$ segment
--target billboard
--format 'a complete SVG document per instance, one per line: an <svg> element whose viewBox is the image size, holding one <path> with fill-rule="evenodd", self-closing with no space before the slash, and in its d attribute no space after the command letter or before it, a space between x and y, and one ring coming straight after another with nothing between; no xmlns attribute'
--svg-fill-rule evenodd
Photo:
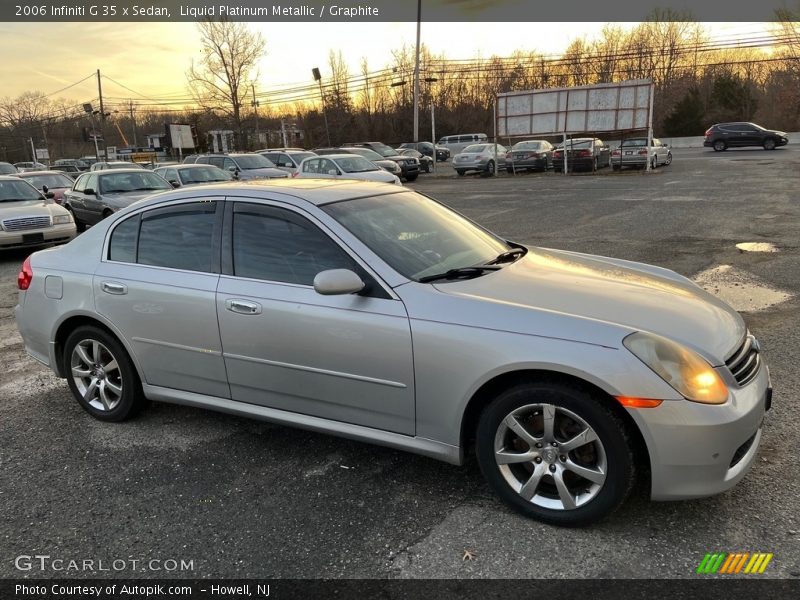
<svg viewBox="0 0 800 600"><path fill-rule="evenodd" d="M168 124L168 131L172 147L180 149L194 149L195 146L190 124Z"/></svg>
<svg viewBox="0 0 800 600"><path fill-rule="evenodd" d="M542 135L565 135L583 133L616 132L631 130L645 130L650 128L654 87L651 80L630 80L624 82L565 88L553 88L512 92L498 94L496 102L496 130L499 137L514 137Z"/></svg>

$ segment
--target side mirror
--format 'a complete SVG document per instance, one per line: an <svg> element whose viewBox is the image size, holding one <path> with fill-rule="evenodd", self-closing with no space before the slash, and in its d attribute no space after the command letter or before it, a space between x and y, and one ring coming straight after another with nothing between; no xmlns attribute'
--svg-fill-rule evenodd
<svg viewBox="0 0 800 600"><path fill-rule="evenodd" d="M231 166L227 167L228 171L232 172L234 173L238 171L238 168L235 166Z"/></svg>
<svg viewBox="0 0 800 600"><path fill-rule="evenodd" d="M43 185L42 188L43 193L47 193L49 188L48 187L47 185Z"/></svg>
<svg viewBox="0 0 800 600"><path fill-rule="evenodd" d="M86 195L96 195L96 191L92 188L87 188L82 192Z"/></svg>
<svg viewBox="0 0 800 600"><path fill-rule="evenodd" d="M335 176L339 174L338 170L334 169L330 169L326 172L330 175L331 175Z"/></svg>
<svg viewBox="0 0 800 600"><path fill-rule="evenodd" d="M180 187L180 183L178 181L174 180L170 180L169 183L174 187L172 188L176 188Z"/></svg>
<svg viewBox="0 0 800 600"><path fill-rule="evenodd" d="M315 291L322 295L340 295L353 294L359 292L365 287L365 283L361 279L355 272L347 269L332 269L318 273L315 277L313 283Z"/></svg>
<svg viewBox="0 0 800 600"><path fill-rule="evenodd" d="M55 197L55 193L53 192L46 191L45 193L45 197L48 199L52 199ZM45 187L46 189L46 186Z"/></svg>

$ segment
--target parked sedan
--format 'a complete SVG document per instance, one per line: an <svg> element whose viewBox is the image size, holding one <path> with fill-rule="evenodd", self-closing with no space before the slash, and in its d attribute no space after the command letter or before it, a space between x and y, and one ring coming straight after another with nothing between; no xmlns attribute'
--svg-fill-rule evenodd
<svg viewBox="0 0 800 600"><path fill-rule="evenodd" d="M76 179L82 172L77 166L73 165L54 165L50 167L50 171L59 171L64 173L72 179Z"/></svg>
<svg viewBox="0 0 800 600"><path fill-rule="evenodd" d="M705 131L704 147L711 147L718 152L726 150L730 147L760 146L767 150L773 150L777 147L788 144L788 136L786 132L766 129L759 125L747 122L717 123Z"/></svg>
<svg viewBox="0 0 800 600"><path fill-rule="evenodd" d="M14 163L14 165L20 173L31 171L47 170L47 166L44 164L36 162L17 162L19 163Z"/></svg>
<svg viewBox="0 0 800 600"><path fill-rule="evenodd" d="M382 142L360 142L356 143L350 143L344 144L344 148L358 147L367 148L377 153L386 159L396 162L402 171L401 178L409 182L416 180L420 172L420 166L419 161L411 157L399 155L397 151Z"/></svg>
<svg viewBox="0 0 800 600"><path fill-rule="evenodd" d="M431 142L411 142L400 144L397 148L398 151L406 149L413 149L428 157L433 157L434 151L434 144ZM445 161L450 157L451 153L449 149L443 146L436 145L435 148L437 162Z"/></svg>
<svg viewBox="0 0 800 600"><path fill-rule="evenodd" d="M52 198L57 204L62 204L64 193L73 187L74 181L69 177L63 173L56 171L30 171L17 175L29 183L46 195L52 194Z"/></svg>
<svg viewBox="0 0 800 600"><path fill-rule="evenodd" d="M650 166L654 169L661 165L669 165L672 161L672 154L667 144L662 143L659 139L653 137L653 144L648 149L648 138L643 137L639 138L631 138L623 140L620 146L614 149L611 154L611 163L614 170L620 170L624 167L633 167L642 168L647 167L648 153L650 157Z"/></svg>
<svg viewBox="0 0 800 600"><path fill-rule="evenodd" d="M424 195L393 185L351 181L285 180L176 190L139 202L103 221L70 244L26 258L18 277L17 323L26 351L66 380L75 400L92 418L114 422L132 418L150 400L185 404L369 441L461 465L473 450L485 478L501 499L523 514L555 525L589 524L619 508L636 483L658 501L714 495L735 486L755 463L771 394L769 374L758 344L734 309L682 276L666 269L623 260L527 246L502 239Z"/></svg>
<svg viewBox="0 0 800 600"><path fill-rule="evenodd" d="M388 183L401 184L399 178L376 165L372 162L360 156L348 153L343 153L307 158L302 162L299 169L293 176L304 178L329 178L356 179Z"/></svg>
<svg viewBox="0 0 800 600"><path fill-rule="evenodd" d="M433 169L433 165L434 161L432 157L425 155L414 149L398 149L397 151L400 156L407 156L416 158L419 162L421 170L426 173L430 173Z"/></svg>
<svg viewBox="0 0 800 600"><path fill-rule="evenodd" d="M549 142L542 140L529 140L517 142L506 155L506 170L511 173L528 170L533 171L546 171L552 163L553 146Z"/></svg>
<svg viewBox="0 0 800 600"><path fill-rule="evenodd" d="M290 174L277 168L275 164L260 154L250 153L239 153L235 154L217 154L201 155L196 159L195 164L209 164L230 172L238 179L243 181L259 179L288 178Z"/></svg>
<svg viewBox="0 0 800 600"><path fill-rule="evenodd" d="M317 155L315 152L302 150L288 150L268 150L258 151L257 153L263 156L275 164L276 167L287 172L291 175L297 170L301 162L306 158Z"/></svg>
<svg viewBox="0 0 800 600"><path fill-rule="evenodd" d="M454 156L452 161L453 167L459 176L461 176L470 171L478 171L490 175L494 174L496 165L500 168L505 168L507 149L503 146L499 144L489 143L481 143L467 146L459 153Z"/></svg>
<svg viewBox="0 0 800 600"><path fill-rule="evenodd" d="M112 169L107 171L83 173L76 181L72 188L64 194L63 205L73 215L78 231L84 231L87 225L94 225L119 210L156 192L174 189L163 177L144 169Z"/></svg>
<svg viewBox="0 0 800 600"><path fill-rule="evenodd" d="M579 170L596 171L600 168L610 166L610 148L597 138L575 138L567 141L567 165L569 170ZM564 146L560 145L553 150L553 168L556 173L564 171Z"/></svg>
<svg viewBox="0 0 800 600"><path fill-rule="evenodd" d="M70 241L76 234L76 226L71 216L65 209L49 200L38 190L29 183L15 176L0 176L0 249L63 243Z"/></svg>
<svg viewBox="0 0 800 600"><path fill-rule="evenodd" d="M348 147L344 148L320 148L313 150L319 156L335 154L355 154L367 159L388 172L400 178L402 177L402 170L399 164L393 160L385 158L370 148L362 147Z"/></svg>
<svg viewBox="0 0 800 600"><path fill-rule="evenodd" d="M212 165L184 164L155 168L154 173L162 177L175 187L180 187L230 181L234 179L233 174Z"/></svg>

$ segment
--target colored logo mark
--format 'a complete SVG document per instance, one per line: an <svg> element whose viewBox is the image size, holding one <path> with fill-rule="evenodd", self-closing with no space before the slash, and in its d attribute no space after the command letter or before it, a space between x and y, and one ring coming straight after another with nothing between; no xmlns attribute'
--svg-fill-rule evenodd
<svg viewBox="0 0 800 600"><path fill-rule="evenodd" d="M706 553L696 570L697 574L763 574L773 557L773 553L752 553L744 552L742 553Z"/></svg>

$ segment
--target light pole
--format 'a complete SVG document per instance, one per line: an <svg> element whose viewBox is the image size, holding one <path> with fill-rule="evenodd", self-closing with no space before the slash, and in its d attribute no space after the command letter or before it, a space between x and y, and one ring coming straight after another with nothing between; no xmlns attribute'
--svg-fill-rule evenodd
<svg viewBox="0 0 800 600"><path fill-rule="evenodd" d="M330 147L332 146L327 117L326 110L326 105L321 82L321 75L319 69L315 67L312 70L313 78L318 82L319 86L321 100L328 145Z"/></svg>
<svg viewBox="0 0 800 600"><path fill-rule="evenodd" d="M421 23L421 4L422 0L418 0L417 5L417 18L416 43L413 96L414 111L413 120L413 142L418 142L419 134L419 63L420 45Z"/></svg>
<svg viewBox="0 0 800 600"><path fill-rule="evenodd" d="M432 138L431 142L433 147L433 161L432 165L435 172L436 168L437 157L436 144L435 126L434 103L434 98L431 92L430 99L431 121L431 132ZM432 83L438 81L438 78L434 77L427 77L423 80L427 83Z"/></svg>
<svg viewBox="0 0 800 600"><path fill-rule="evenodd" d="M251 82L251 86L253 97L252 105L254 109L255 124L256 136L256 146L260 146L259 120L258 113L258 109L259 103L256 97L254 85L254 82Z"/></svg>

